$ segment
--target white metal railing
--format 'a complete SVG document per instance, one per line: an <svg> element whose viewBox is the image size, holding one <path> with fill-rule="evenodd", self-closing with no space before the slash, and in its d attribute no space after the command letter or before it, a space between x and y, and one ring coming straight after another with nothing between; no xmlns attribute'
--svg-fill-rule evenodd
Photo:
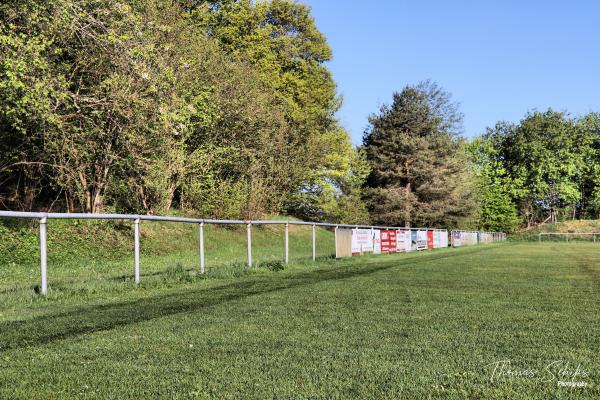
<svg viewBox="0 0 600 400"><path fill-rule="evenodd" d="M563 232L565 233L557 232L542 232L538 234L538 240L541 244L542 240L543 235L553 236L565 236L566 240L566 242L569 242L569 237L572 236L576 235L583 236L592 236L592 239L595 244L596 240L596 236L600 234L600 232Z"/></svg>
<svg viewBox="0 0 600 400"><path fill-rule="evenodd" d="M134 225L134 279L136 284L140 284L140 230L139 226L141 221L156 221L198 224L199 230L199 267L200 273L205 273L204 228L205 224L218 224L225 225L229 224L246 225L247 231L247 265L252 267L252 225L285 225L284 242L284 263L289 263L289 225L296 225L312 226L312 261L316 260L316 226L335 228L365 229L402 230L441 230L436 228L417 228L365 225L337 224L301 221L275 220L228 220L206 219L166 216L127 214L106 214L72 213L23 212L13 211L0 211L0 218L14 218L35 219L39 220L40 266L41 282L40 293L45 296L48 290L47 277L47 223L49 219L83 219L106 220L132 220Z"/></svg>
<svg viewBox="0 0 600 400"><path fill-rule="evenodd" d="M479 231L457 230L452 230L450 234L451 240L451 246L456 247L501 241L505 241L507 237L507 234L503 232L485 232Z"/></svg>

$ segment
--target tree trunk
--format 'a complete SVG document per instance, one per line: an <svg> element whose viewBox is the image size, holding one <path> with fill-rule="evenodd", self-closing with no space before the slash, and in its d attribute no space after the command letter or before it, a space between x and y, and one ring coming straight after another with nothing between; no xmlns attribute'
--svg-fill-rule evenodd
<svg viewBox="0 0 600 400"><path fill-rule="evenodd" d="M95 186L93 200L92 209L92 213L97 213L101 211L103 207L103 195L107 185L108 180L108 176L110 168L106 163L102 168L102 172L95 182Z"/></svg>
<svg viewBox="0 0 600 400"><path fill-rule="evenodd" d="M169 196L165 204L165 210L168 211L170 210L172 206L175 193L177 186L174 182L169 188Z"/></svg>
<svg viewBox="0 0 600 400"><path fill-rule="evenodd" d="M86 189L86 195L85 212L87 213L91 213L93 212L92 207L92 195L90 190L88 189Z"/></svg>
<svg viewBox="0 0 600 400"><path fill-rule="evenodd" d="M404 165L405 169L405 174L407 181L407 183L405 187L406 191L405 198L405 202L406 202L404 206L405 210L405 226L410 228L412 217L412 205L409 201L411 193L412 187L410 180L410 170L411 162L410 160L406 160Z"/></svg>
<svg viewBox="0 0 600 400"><path fill-rule="evenodd" d="M95 192L94 197L92 208L92 213L97 213L101 211L103 206L103 197L101 193L101 189L97 189Z"/></svg>

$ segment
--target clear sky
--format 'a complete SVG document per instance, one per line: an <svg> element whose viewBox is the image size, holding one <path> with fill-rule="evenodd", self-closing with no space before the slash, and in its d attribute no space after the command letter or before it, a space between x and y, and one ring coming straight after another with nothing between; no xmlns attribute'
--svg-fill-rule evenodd
<svg viewBox="0 0 600 400"><path fill-rule="evenodd" d="M480 134L500 120L519 121L528 110L552 108L569 112L574 115L600 110L600 1L539 1L535 0L509 1L464 1L428 1L374 0L368 1L300 0L311 6L318 26L324 32L334 53L334 59L329 65L345 102L338 115L342 123L351 133L354 142L359 145L369 114L376 112L381 104L390 102L392 94L405 86L430 78L452 93L465 116L465 136L470 137Z"/></svg>

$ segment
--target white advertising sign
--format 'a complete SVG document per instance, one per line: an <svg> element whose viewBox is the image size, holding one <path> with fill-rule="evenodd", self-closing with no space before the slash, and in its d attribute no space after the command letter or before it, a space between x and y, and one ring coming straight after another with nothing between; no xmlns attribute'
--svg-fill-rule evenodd
<svg viewBox="0 0 600 400"><path fill-rule="evenodd" d="M452 234L452 243L454 247L458 247L462 245L461 240L461 232L457 231L453 231Z"/></svg>
<svg viewBox="0 0 600 400"><path fill-rule="evenodd" d="M373 238L372 234L371 229L352 229L352 253L373 252Z"/></svg>
<svg viewBox="0 0 600 400"><path fill-rule="evenodd" d="M397 230L396 235L396 251L399 252L404 252L406 248L406 243L407 239L410 243L410 237L407 237L404 230Z"/></svg>
<svg viewBox="0 0 600 400"><path fill-rule="evenodd" d="M448 234L447 230L442 230L444 231L440 231L440 247L443 248L447 248L448 246Z"/></svg>
<svg viewBox="0 0 600 400"><path fill-rule="evenodd" d="M405 240L404 245L405 243L405 251L408 252L412 250L411 239L412 241L411 231L409 230L404 230Z"/></svg>
<svg viewBox="0 0 600 400"><path fill-rule="evenodd" d="M441 231L437 231L437 230L433 232L433 247L436 248L440 248L440 237Z"/></svg>
<svg viewBox="0 0 600 400"><path fill-rule="evenodd" d="M381 243L380 230L376 229L374 230L373 231L373 253L376 254L381 254Z"/></svg>
<svg viewBox="0 0 600 400"><path fill-rule="evenodd" d="M411 232L408 230L398 230L397 233L397 251L400 252L406 252L411 251Z"/></svg>
<svg viewBox="0 0 600 400"><path fill-rule="evenodd" d="M420 229L417 233L417 250L422 250L427 248L427 231L421 230Z"/></svg>

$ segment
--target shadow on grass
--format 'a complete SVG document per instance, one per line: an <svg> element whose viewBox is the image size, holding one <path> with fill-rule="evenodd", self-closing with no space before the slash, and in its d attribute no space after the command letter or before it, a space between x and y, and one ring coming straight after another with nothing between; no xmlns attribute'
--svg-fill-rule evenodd
<svg viewBox="0 0 600 400"><path fill-rule="evenodd" d="M110 330L119 327L182 313L198 312L216 305L256 295L275 292L293 288L311 285L327 281L342 280L366 275L396 267L426 263L442 259L480 252L486 249L471 249L461 252L440 254L430 253L404 259L382 260L379 264L363 266L356 264L283 275L272 274L256 276L252 275L239 281L216 287L200 288L135 300L107 304L76 307L69 311L47 315L24 321L8 321L0 323L0 353L8 350L40 345L88 333Z"/></svg>

